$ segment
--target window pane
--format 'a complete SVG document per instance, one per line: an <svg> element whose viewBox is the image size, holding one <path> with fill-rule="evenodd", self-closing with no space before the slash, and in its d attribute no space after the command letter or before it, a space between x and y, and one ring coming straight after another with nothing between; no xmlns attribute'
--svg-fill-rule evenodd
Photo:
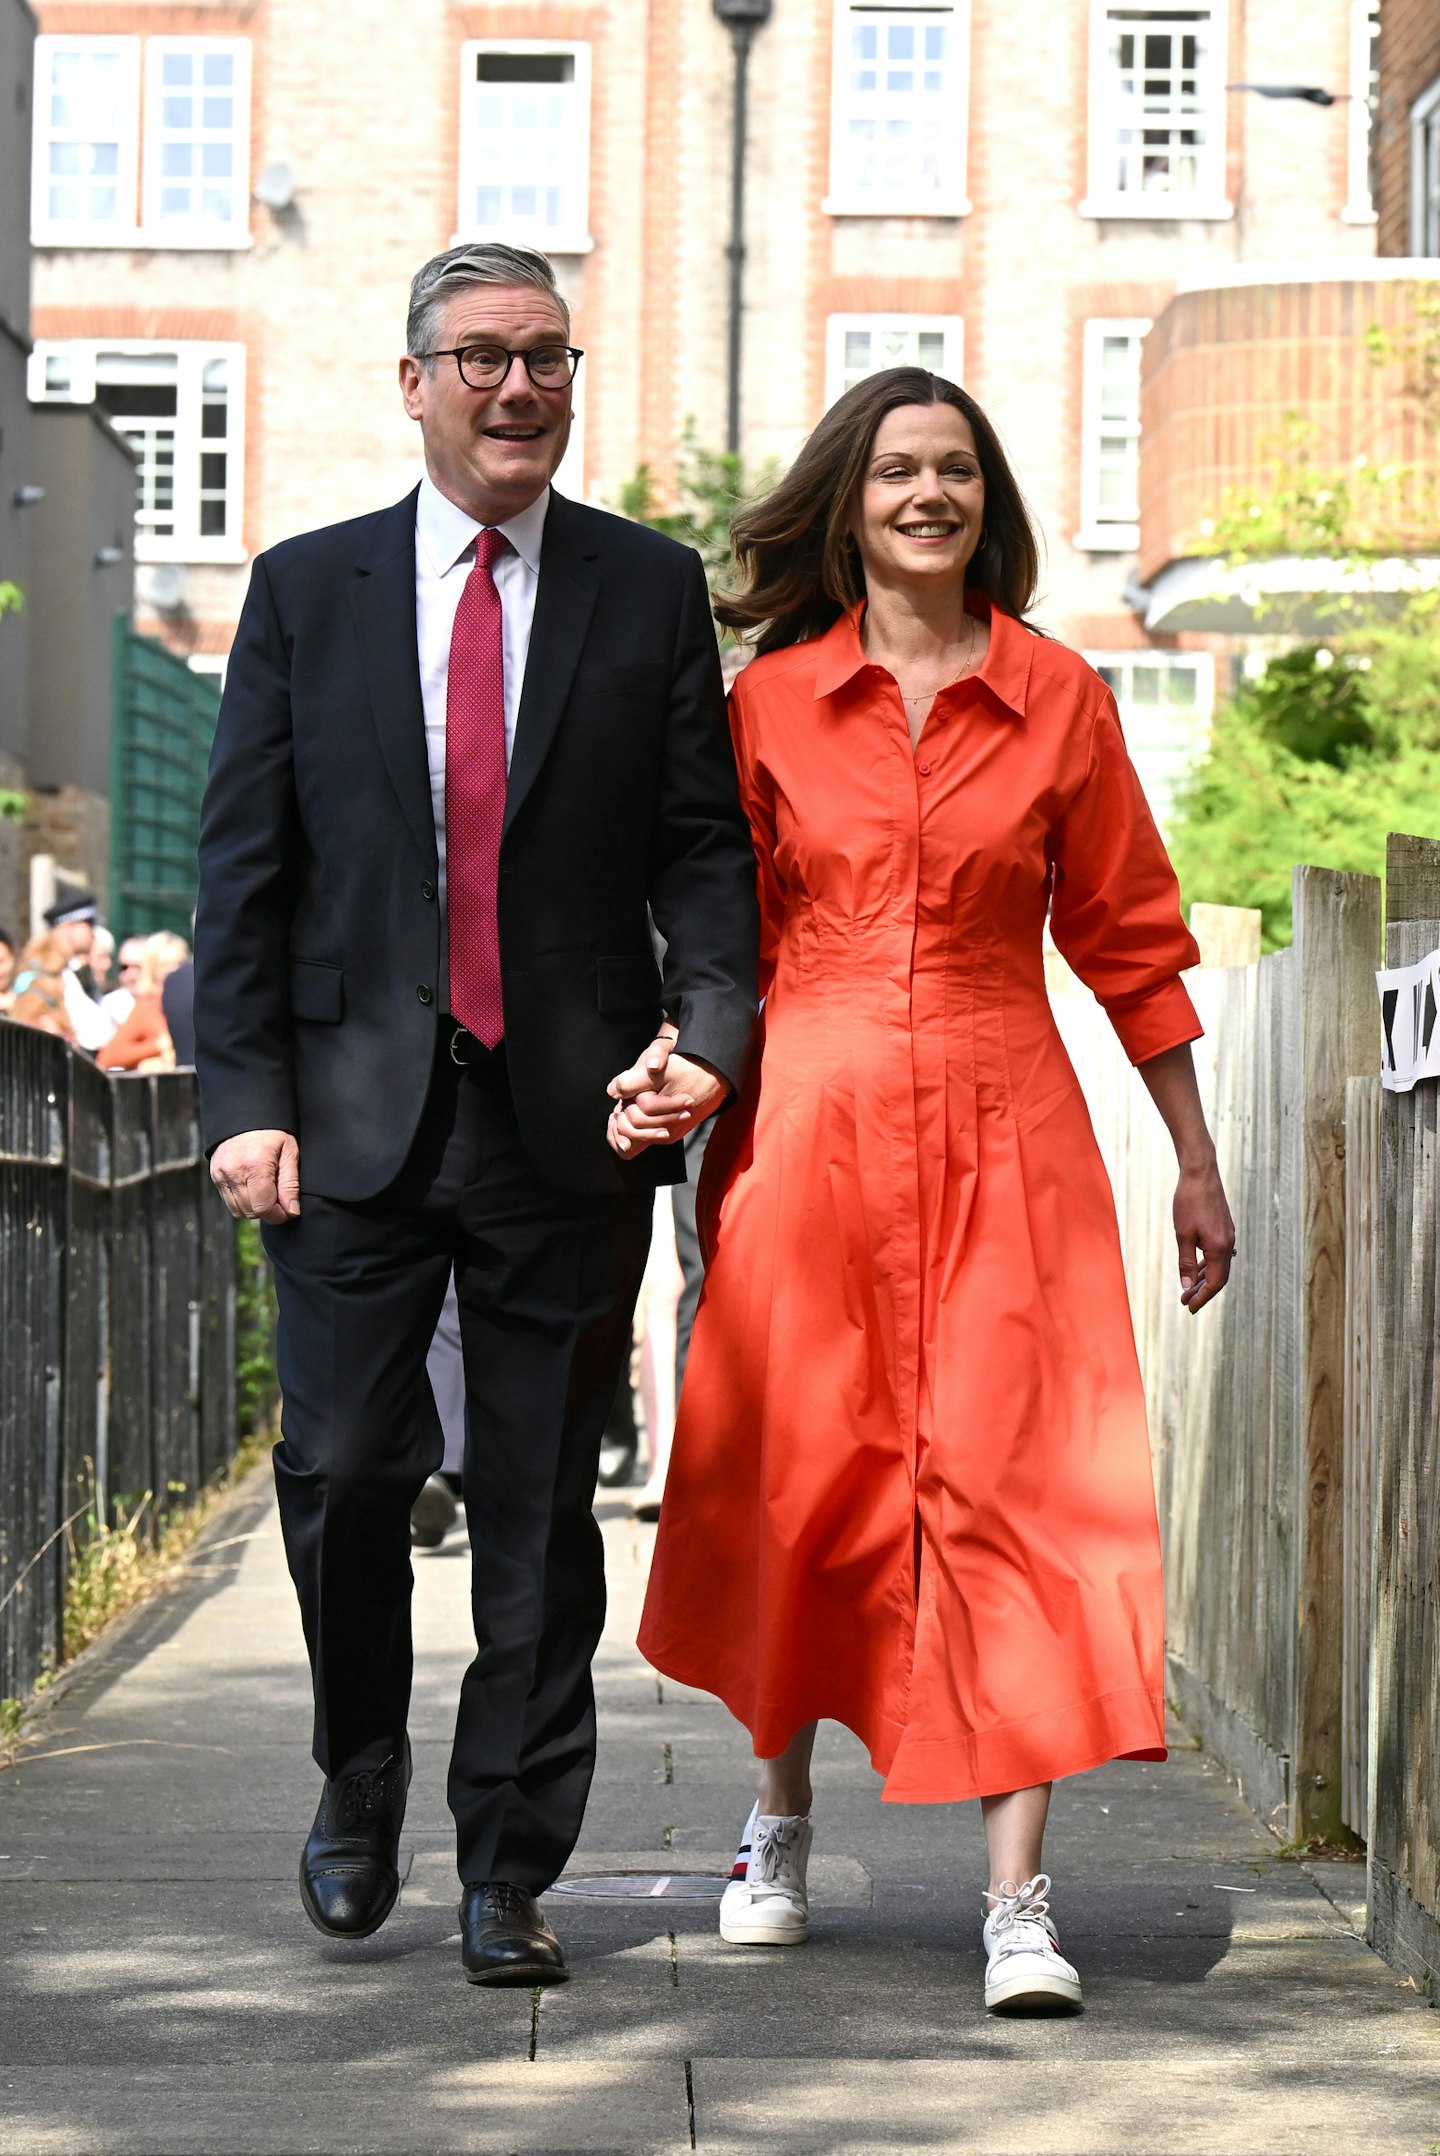
<svg viewBox="0 0 1440 2156"><path fill-rule="evenodd" d="M133 137L136 116L127 91L119 53L81 44L48 53L37 111L48 121L49 140L45 153L46 172L60 182L90 175L109 184L119 179L122 144ZM47 185L45 199L48 216L60 221L112 227L133 217L133 205L122 202L117 185L79 186Z"/></svg>
<svg viewBox="0 0 1440 2156"><path fill-rule="evenodd" d="M476 68L485 85L467 103L464 115L471 164L477 174L474 194L476 226L542 242L581 223L584 177L577 167L576 144L584 116L574 54L480 54Z"/></svg>
<svg viewBox="0 0 1440 2156"><path fill-rule="evenodd" d="M960 85L951 67L950 13L877 10L870 20L858 9L850 15L848 52L852 63L844 76L843 109L837 118L835 186L863 196L896 198L897 203L921 209L955 186L957 131L954 120L927 120L945 98L958 96Z"/></svg>
<svg viewBox="0 0 1440 2156"><path fill-rule="evenodd" d="M1211 109L1218 90L1207 78L1209 9L1195 12L1200 19L1186 23L1163 14L1134 24L1134 11L1111 10L1110 77L1105 93L1114 183L1119 192L1190 194L1201 189L1210 145L1219 135L1220 113ZM1128 17L1134 28L1121 26Z"/></svg>
<svg viewBox="0 0 1440 2156"><path fill-rule="evenodd" d="M243 162L239 152L244 113L231 91L239 70L234 50L215 51L207 40L200 40L191 48L164 53L160 63L163 91L147 114L158 135L155 169L164 180L153 213L164 222L216 229L234 225L245 212L234 185ZM190 94L204 84L204 94Z"/></svg>

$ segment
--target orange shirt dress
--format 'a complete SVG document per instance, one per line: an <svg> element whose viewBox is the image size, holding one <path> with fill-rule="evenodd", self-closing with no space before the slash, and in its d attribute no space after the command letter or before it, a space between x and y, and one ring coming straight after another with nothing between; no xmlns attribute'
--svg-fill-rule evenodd
<svg viewBox="0 0 1440 2156"><path fill-rule="evenodd" d="M1112 695L1082 659L995 609L981 671L939 695L913 753L897 684L864 657L857 608L820 638L753 661L737 679L730 708L762 899L761 1038L743 1094L713 1129L700 1195L710 1263L692 1341L639 1646L656 1669L720 1697L771 1757L809 1720L835 1718L865 1742L891 1801L942 1802L1013 1790L1122 1757L1164 1758L1162 1573L1145 1413L1111 1193L1080 1090L1051 1015L1043 973L1043 927L1099 999L1135 1063L1200 1034L1180 973L1199 958L1179 911L1177 884L1126 752Z"/></svg>

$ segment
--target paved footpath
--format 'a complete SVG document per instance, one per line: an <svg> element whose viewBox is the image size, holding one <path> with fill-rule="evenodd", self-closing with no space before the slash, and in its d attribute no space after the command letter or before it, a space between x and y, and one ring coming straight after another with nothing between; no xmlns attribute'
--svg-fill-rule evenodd
<svg viewBox="0 0 1440 2156"><path fill-rule="evenodd" d="M576 1874L640 1873L672 1887L631 1901L551 1897L574 1979L545 1994L477 1992L461 1980L443 1781L449 1729L466 1647L466 1569L460 1537L416 1562L418 1663L406 1889L377 1937L350 1949L321 1940L299 1912L293 1873L316 1794L298 1628L264 1470L209 1526L184 1584L132 1617L75 1670L17 1765L0 1775L0 2148L9 2156L428 2156L428 2152L706 2151L736 2156L942 2151L985 2156L1429 2156L1440 2149L1440 2017L1365 1948L1351 1922L1358 1872L1285 1863L1214 1767L1186 1748L1163 1766L1118 1766L1060 1787L1052 1827L1057 1913L1086 1983L1087 2013L1069 2022L988 2021L979 2006L981 1839L976 1808L885 1808L858 1745L832 1729L820 1744L813 1941L801 1951L725 1949L714 1933L714 1901L675 1898L675 1882L725 1867L750 1797L747 1745L720 1708L656 1680L632 1649L650 1534L603 1501L612 1580L612 1618L600 1659L601 1761Z"/></svg>

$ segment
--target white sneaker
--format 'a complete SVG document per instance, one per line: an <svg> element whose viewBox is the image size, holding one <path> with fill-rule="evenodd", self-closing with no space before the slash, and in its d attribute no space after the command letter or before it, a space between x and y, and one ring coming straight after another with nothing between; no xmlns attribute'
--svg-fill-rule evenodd
<svg viewBox="0 0 1440 2156"><path fill-rule="evenodd" d="M806 1871L813 1830L808 1816L760 1816L756 1804L747 1821L732 1875L720 1902L719 1933L727 1943L786 1946L803 1943L809 1937Z"/></svg>
<svg viewBox="0 0 1440 2156"><path fill-rule="evenodd" d="M993 1904L985 1919L982 1936L987 1955L985 2006L989 2012L1019 2015L1053 2015L1081 2010L1081 1984L1076 1970L1061 1954L1056 1927L1048 1912L1049 1875L1039 1874L1021 1886L1003 1881L999 1896L987 1894L984 1899Z"/></svg>

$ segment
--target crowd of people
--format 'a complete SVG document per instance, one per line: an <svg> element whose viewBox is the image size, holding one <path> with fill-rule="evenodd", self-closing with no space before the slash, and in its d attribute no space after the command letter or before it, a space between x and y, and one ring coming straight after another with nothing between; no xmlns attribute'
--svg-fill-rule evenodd
<svg viewBox="0 0 1440 2156"><path fill-rule="evenodd" d="M143 1073L189 1067L194 1061L190 951L185 938L170 932L129 936L119 946L102 922L95 893L79 889L63 895L43 914L43 929L20 947L11 932L0 927L0 1017L62 1038L106 1070Z"/></svg>

